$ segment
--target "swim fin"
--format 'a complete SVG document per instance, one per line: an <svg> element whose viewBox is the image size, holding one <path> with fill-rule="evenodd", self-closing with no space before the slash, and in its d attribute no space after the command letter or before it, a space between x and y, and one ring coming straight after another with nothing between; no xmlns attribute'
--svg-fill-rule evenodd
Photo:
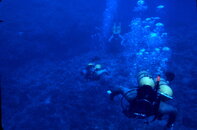
<svg viewBox="0 0 197 130"><path fill-rule="evenodd" d="M169 71L165 72L166 80L170 82L174 80L175 76L176 75L172 72L167 72Z"/></svg>

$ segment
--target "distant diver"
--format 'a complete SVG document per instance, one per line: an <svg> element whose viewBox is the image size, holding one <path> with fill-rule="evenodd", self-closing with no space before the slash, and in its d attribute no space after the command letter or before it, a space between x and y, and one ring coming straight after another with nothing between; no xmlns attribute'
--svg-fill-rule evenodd
<svg viewBox="0 0 197 130"><path fill-rule="evenodd" d="M108 74L108 73L107 69L103 68L101 64L97 64L93 62L91 62L87 64L85 68L81 71L81 74L84 75L85 79L90 80L98 80L102 78L102 76Z"/></svg>
<svg viewBox="0 0 197 130"><path fill-rule="evenodd" d="M108 52L117 53L117 52L121 52L122 48L122 46L124 39L122 35L121 34L121 23L115 24L117 23L114 23L112 31L112 34L108 40L107 48Z"/></svg>
<svg viewBox="0 0 197 130"><path fill-rule="evenodd" d="M131 118L146 119L149 117L153 117L152 121L157 120L161 120L164 115L168 115L168 120L165 127L166 129L170 129L173 128L173 125L175 122L177 114L177 109L166 102L169 100L174 98L172 97L173 93L173 92L169 85L169 82L159 76L158 76L155 81L146 71L142 71L140 72L139 72L137 77L138 81L138 87L131 89L126 88L121 86L120 87L116 87L112 90L108 90L108 94L110 94L110 99L113 100L115 96L119 95L119 94L123 96L121 101L122 109L123 107L123 112L127 117ZM168 80L173 80L175 74L169 73L166 74ZM127 105L125 102L123 104L123 101L127 101Z"/></svg>

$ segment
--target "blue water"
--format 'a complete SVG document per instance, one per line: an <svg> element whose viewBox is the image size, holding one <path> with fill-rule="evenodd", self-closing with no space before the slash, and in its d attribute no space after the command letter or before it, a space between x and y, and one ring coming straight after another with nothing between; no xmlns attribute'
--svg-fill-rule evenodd
<svg viewBox="0 0 197 130"><path fill-rule="evenodd" d="M132 130L136 129L143 130L147 129L153 130L162 129L166 119L160 121L156 121L148 125L144 124L144 120L129 119L123 115L120 103L120 97L113 102L109 100L109 97L106 92L111 86L120 85L130 88L136 86L136 76L139 71L146 70L153 74L153 78L160 74L162 77L164 72L169 71L174 72L176 76L171 85L174 93L174 100L168 102L178 108L178 116L174 128L176 130L193 130L197 129L197 102L196 98L197 88L197 66L197 9L195 0L96 0L62 0L58 1L46 0L1 0L0 5L0 65L1 87L2 125L5 130ZM94 62L101 65L109 71L109 78L107 84L98 80L94 81L86 80L80 72L84 69L89 62ZM119 35L122 39L118 41L113 41L113 36L112 29L117 26L121 26L121 31Z"/></svg>

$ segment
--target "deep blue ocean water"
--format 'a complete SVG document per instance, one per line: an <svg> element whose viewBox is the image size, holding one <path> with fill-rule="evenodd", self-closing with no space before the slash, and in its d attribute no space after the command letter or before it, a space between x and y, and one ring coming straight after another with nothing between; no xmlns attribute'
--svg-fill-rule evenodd
<svg viewBox="0 0 197 130"><path fill-rule="evenodd" d="M162 129L165 123L166 118L160 121L155 121L147 125L143 120L127 118L122 112L119 96L115 101L110 101L107 92L110 86L121 85L128 88L133 88L136 84L136 76L139 71L146 70L153 74L154 77L167 71L174 72L176 76L171 85L174 93L174 99L168 103L175 106L178 110L178 115L177 120L174 126L174 130L197 130L197 82L197 16L197 7L196 0L85 0L52 0L2 0L0 3L0 65L2 125L5 130L146 130L155 130ZM101 65L109 71L109 78L107 83L99 80L86 80L81 72L89 62L94 62ZM114 40L115 36L112 31L114 27L121 27L121 31L118 35L119 40Z"/></svg>

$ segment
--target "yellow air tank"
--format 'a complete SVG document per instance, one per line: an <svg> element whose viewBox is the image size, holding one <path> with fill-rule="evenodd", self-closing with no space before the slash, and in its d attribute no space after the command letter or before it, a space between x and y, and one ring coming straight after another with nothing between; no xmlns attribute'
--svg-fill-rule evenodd
<svg viewBox="0 0 197 130"><path fill-rule="evenodd" d="M141 87L145 85L151 86L154 90L155 84L155 83L153 79L148 73L147 71L142 71L138 73L137 78L139 87Z"/></svg>
<svg viewBox="0 0 197 130"><path fill-rule="evenodd" d="M164 97L167 99L172 99L173 93L173 92L170 86L169 87L169 82L162 78L161 79L159 83L159 88L158 92Z"/></svg>

